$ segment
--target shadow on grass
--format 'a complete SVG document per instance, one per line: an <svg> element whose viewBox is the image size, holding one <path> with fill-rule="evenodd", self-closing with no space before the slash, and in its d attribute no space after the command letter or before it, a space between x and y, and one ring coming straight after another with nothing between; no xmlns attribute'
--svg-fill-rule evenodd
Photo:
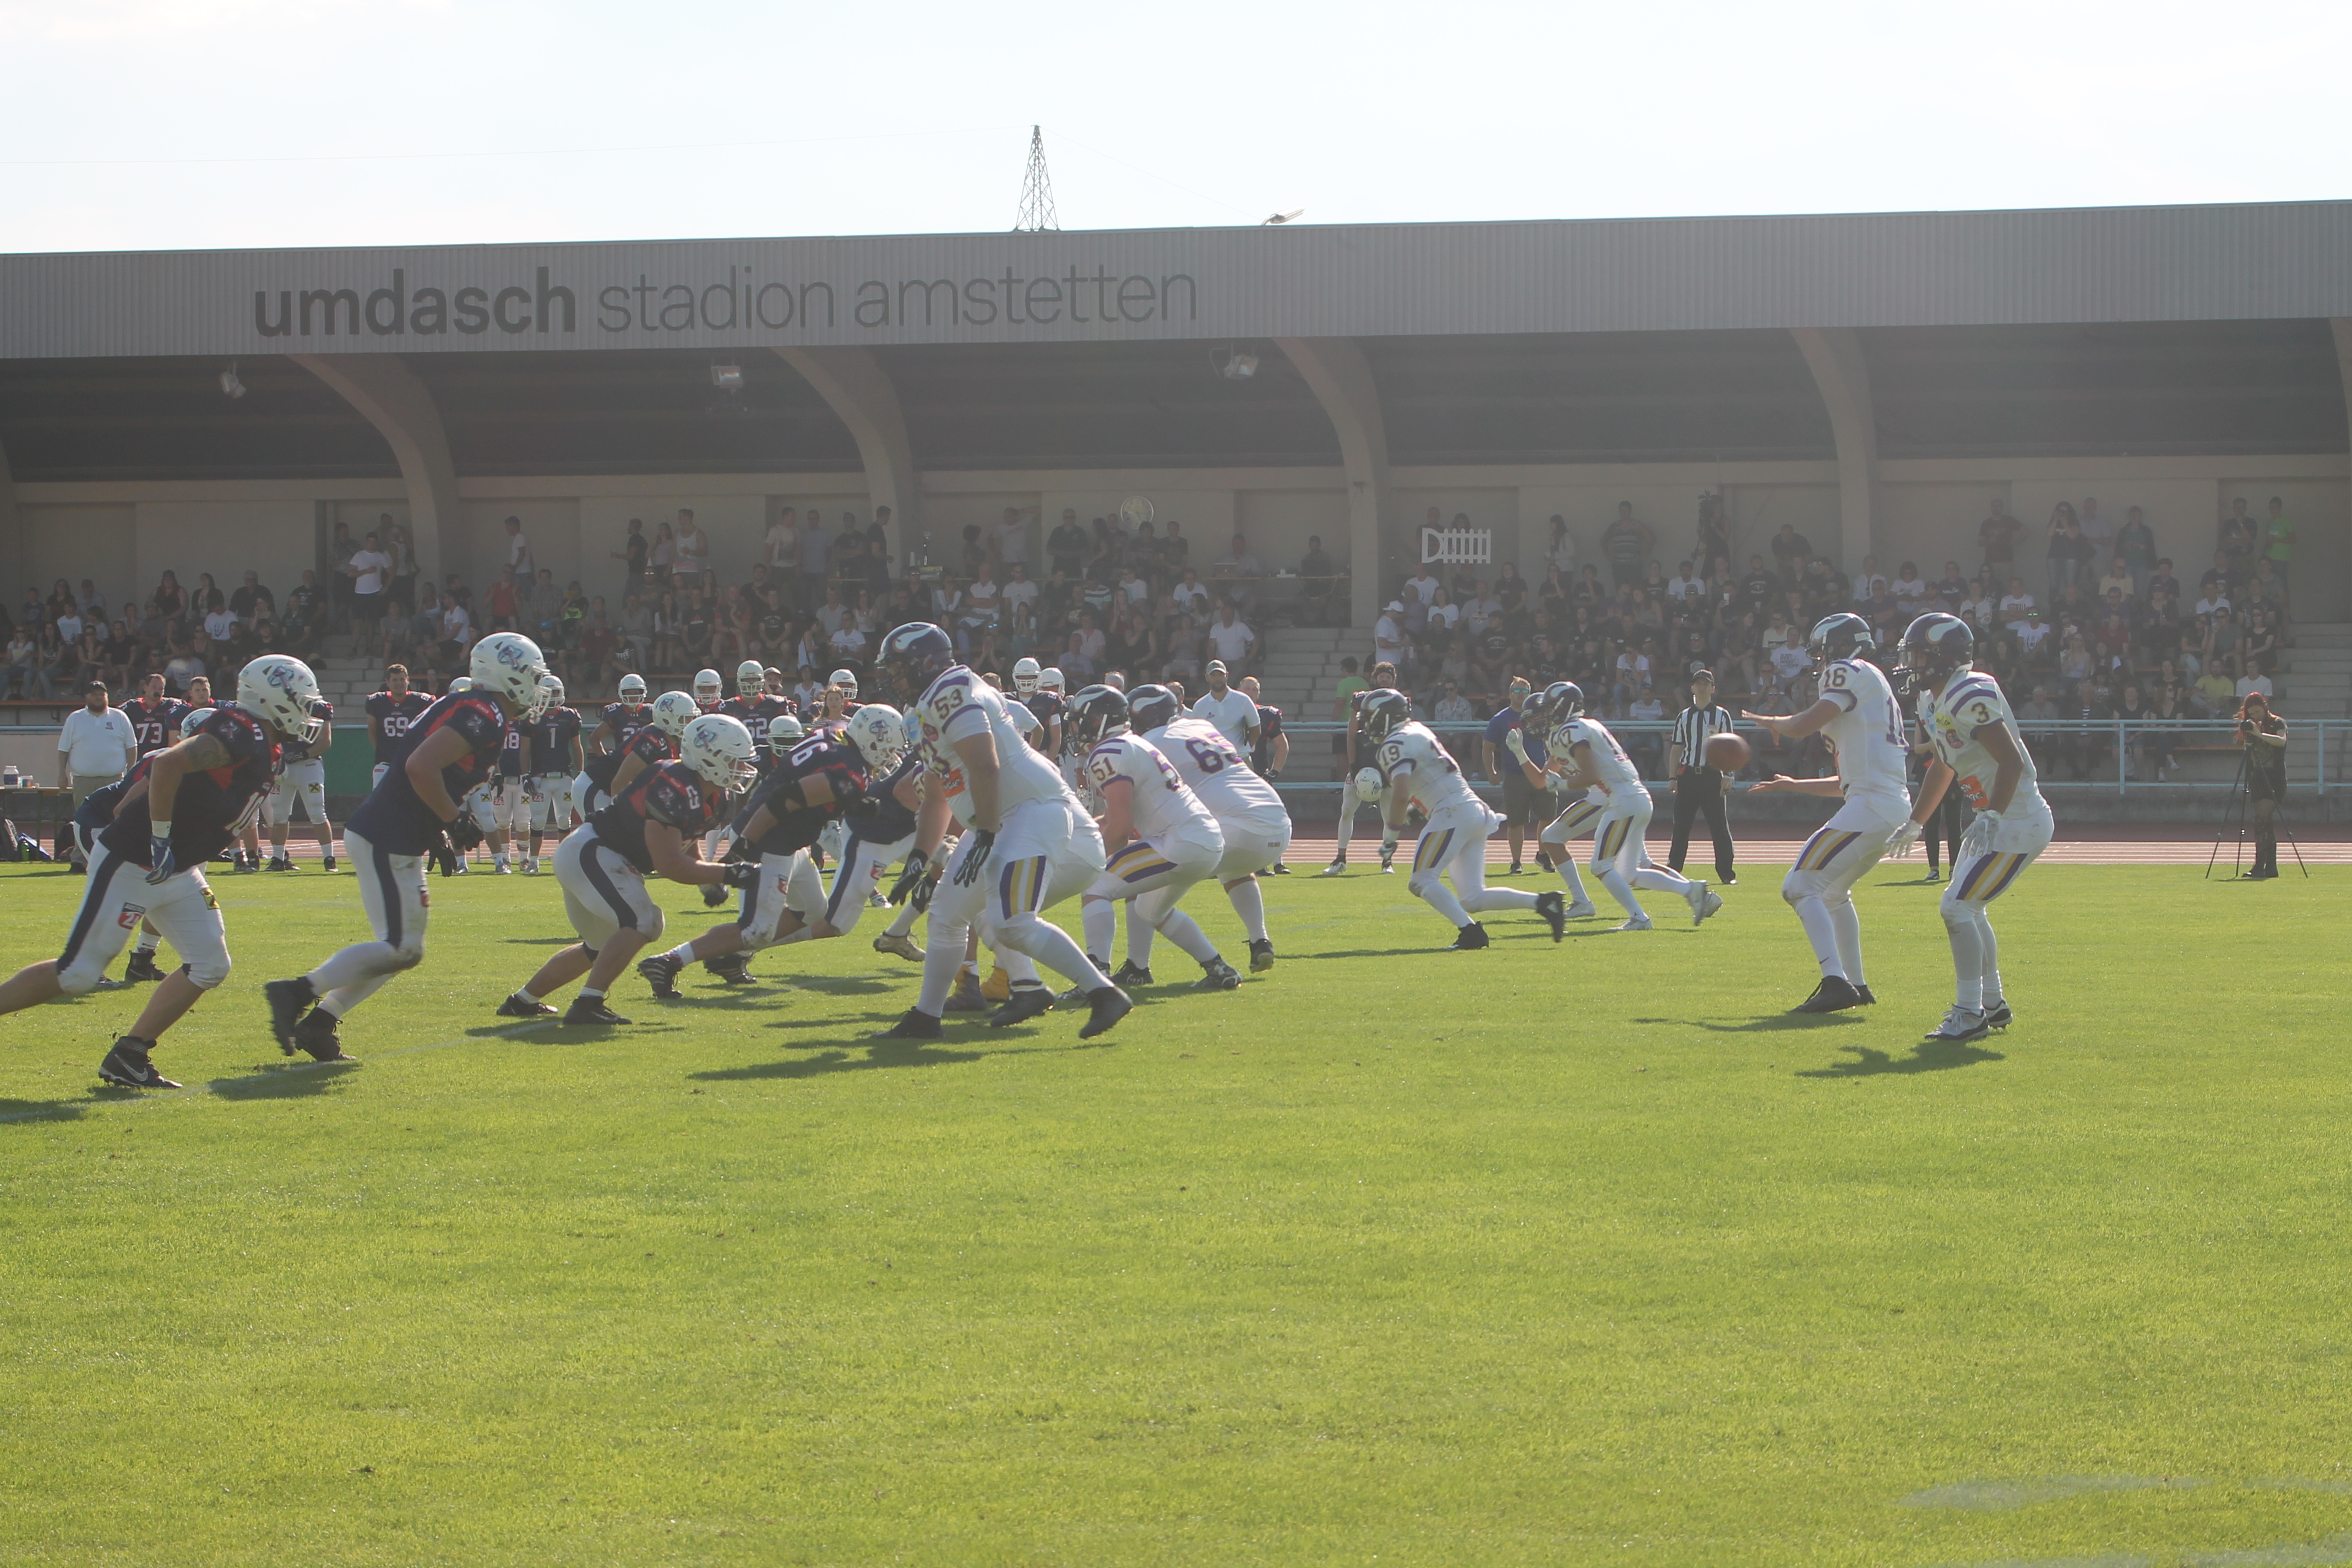
<svg viewBox="0 0 2352 1568"><path fill-rule="evenodd" d="M807 974L793 974L788 984L792 988L815 991L835 995L860 995L898 989L884 980L869 976L832 976ZM919 981L922 973L919 966L908 965L908 978ZM770 984L783 984L787 982L778 981Z"/></svg>
<svg viewBox="0 0 2352 1568"><path fill-rule="evenodd" d="M1966 1068L1982 1062L2005 1060L2005 1055L1963 1042L1922 1042L1906 1056L1898 1058L1864 1047L1840 1047L1855 1053L1856 1059L1800 1072L1796 1076L1815 1079L1848 1079L1885 1074L1913 1074Z"/></svg>
<svg viewBox="0 0 2352 1568"><path fill-rule="evenodd" d="M1774 1013L1740 1023L1727 1023L1700 1019L1650 1017L1632 1019L1636 1024L1689 1026L1708 1032L1751 1034L1833 1028L1864 1024L1867 1020L1859 1008L1835 1014Z"/></svg>
<svg viewBox="0 0 2352 1568"><path fill-rule="evenodd" d="M574 945L579 940L575 937L555 937L543 939L514 938L502 939L506 945L526 945L564 947Z"/></svg>
<svg viewBox="0 0 2352 1568"><path fill-rule="evenodd" d="M973 1062L996 1053L951 1049L940 1045L896 1040L867 1043L859 1057L841 1048L828 1048L813 1057L787 1061L764 1063L735 1068L707 1070L688 1075L696 1080L720 1081L799 1079L843 1072L884 1068L935 1066Z"/></svg>
<svg viewBox="0 0 2352 1568"><path fill-rule="evenodd" d="M43 1101L0 1099L0 1125L21 1124L31 1125L76 1120L85 1115L88 1101Z"/></svg>
<svg viewBox="0 0 2352 1568"><path fill-rule="evenodd" d="M246 1077L212 1079L205 1087L209 1093L225 1100L244 1100L300 1098L326 1093L340 1088L342 1082L359 1068L358 1061L319 1063L290 1063L262 1068Z"/></svg>

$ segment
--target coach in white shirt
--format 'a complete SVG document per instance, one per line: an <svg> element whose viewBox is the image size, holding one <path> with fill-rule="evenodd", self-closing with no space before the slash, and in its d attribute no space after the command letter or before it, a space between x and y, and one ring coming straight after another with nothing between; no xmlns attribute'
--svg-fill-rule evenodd
<svg viewBox="0 0 2352 1568"><path fill-rule="evenodd" d="M1251 698L1228 685L1228 668L1222 659L1213 658L1205 668L1209 689L1193 703L1191 712L1211 723L1245 756L1253 751L1261 727L1257 706Z"/></svg>
<svg viewBox="0 0 2352 1568"><path fill-rule="evenodd" d="M138 758L136 730L126 713L110 706L106 686L93 681L88 689L86 706L68 718L59 738L59 787L71 791L71 806L77 810L89 794L119 778Z"/></svg>

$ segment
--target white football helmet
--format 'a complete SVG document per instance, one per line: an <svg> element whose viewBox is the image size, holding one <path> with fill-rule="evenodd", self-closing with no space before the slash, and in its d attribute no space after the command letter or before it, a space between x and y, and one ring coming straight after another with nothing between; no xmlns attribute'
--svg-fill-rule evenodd
<svg viewBox="0 0 2352 1568"><path fill-rule="evenodd" d="M515 714L530 719L539 716L540 683L549 673L541 647L531 639L516 633L501 632L483 637L473 647L470 663L472 689L489 691Z"/></svg>
<svg viewBox="0 0 2352 1568"><path fill-rule="evenodd" d="M886 704L865 704L849 719L844 734L847 742L860 752L871 771L877 775L893 770L903 755L907 745L905 727L898 711Z"/></svg>
<svg viewBox="0 0 2352 1568"><path fill-rule="evenodd" d="M470 677L459 676L451 679L446 686L445 694L452 695L470 691L475 684Z"/></svg>
<svg viewBox="0 0 2352 1568"><path fill-rule="evenodd" d="M314 745L325 731L325 721L312 716L310 705L320 697L315 675L306 663L290 656L271 653L247 661L237 677L236 704L246 711L268 722L283 734L306 746Z"/></svg>
<svg viewBox="0 0 2352 1568"><path fill-rule="evenodd" d="M1038 691L1041 682L1042 668L1034 658L1024 657L1016 661L1013 668L1013 685L1017 695L1026 696Z"/></svg>
<svg viewBox="0 0 2352 1568"><path fill-rule="evenodd" d="M772 751L782 755L805 738L806 731L801 721L793 715L785 714L770 721L767 736Z"/></svg>
<svg viewBox="0 0 2352 1568"><path fill-rule="evenodd" d="M617 700L625 703L641 704L646 700L646 682L642 675L632 672L625 675L619 680L616 689Z"/></svg>
<svg viewBox="0 0 2352 1568"><path fill-rule="evenodd" d="M1059 694L1066 691L1066 683L1063 671L1057 667L1045 667L1039 674L1039 686L1041 689Z"/></svg>
<svg viewBox="0 0 2352 1568"><path fill-rule="evenodd" d="M567 694L561 679L551 674L540 681L540 700L538 713L542 716L563 705Z"/></svg>
<svg viewBox="0 0 2352 1568"><path fill-rule="evenodd" d="M757 780L756 748L749 729L740 721L729 715L702 714L687 725L680 742L680 760L714 788L731 793L747 788Z"/></svg>
<svg viewBox="0 0 2352 1568"><path fill-rule="evenodd" d="M704 668L697 673L692 683L692 699L703 709L714 707L723 699L723 687L720 676L714 668Z"/></svg>
<svg viewBox="0 0 2352 1568"><path fill-rule="evenodd" d="M1360 802L1370 804L1377 801L1384 787L1383 782L1378 770L1368 766L1359 771L1353 781L1354 789Z"/></svg>
<svg viewBox="0 0 2352 1568"><path fill-rule="evenodd" d="M736 676L739 694L744 697L758 697L765 691L765 670L757 659L746 659L739 665Z"/></svg>
<svg viewBox="0 0 2352 1568"><path fill-rule="evenodd" d="M856 675L847 668L835 669L829 677L826 683L828 687L844 689L850 697L854 698L857 695L859 688Z"/></svg>
<svg viewBox="0 0 2352 1568"><path fill-rule="evenodd" d="M701 711L694 698L682 691L669 691L663 694L653 703L653 720L655 727L675 742L681 742L687 729Z"/></svg>

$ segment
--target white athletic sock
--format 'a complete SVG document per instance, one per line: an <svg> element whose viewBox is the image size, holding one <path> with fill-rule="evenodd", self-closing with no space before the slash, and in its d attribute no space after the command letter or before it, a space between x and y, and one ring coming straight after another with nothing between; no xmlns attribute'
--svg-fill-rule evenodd
<svg viewBox="0 0 2352 1568"><path fill-rule="evenodd" d="M1454 892L1442 879L1433 874L1419 895L1457 929L1474 922Z"/></svg>
<svg viewBox="0 0 2352 1568"><path fill-rule="evenodd" d="M1632 920L1647 919L1646 915L1633 889L1624 877L1612 864L1608 869L1595 869L1596 878Z"/></svg>
<svg viewBox="0 0 2352 1568"><path fill-rule="evenodd" d="M1567 889L1571 904L1588 903L1590 900L1581 879L1577 860L1563 844L1547 844L1553 859L1556 870Z"/></svg>
<svg viewBox="0 0 2352 1568"><path fill-rule="evenodd" d="M1127 955L1129 961L1140 968L1149 969L1156 934L1153 927L1137 914L1140 900L1128 903L1127 928Z"/></svg>
<svg viewBox="0 0 2352 1568"><path fill-rule="evenodd" d="M1348 840L1356 837L1356 814L1359 808L1356 804L1356 785L1352 779L1343 779L1339 785L1342 802L1339 808L1339 847L1332 851L1331 858L1336 859L1348 852Z"/></svg>
<svg viewBox="0 0 2352 1568"><path fill-rule="evenodd" d="M528 984L512 994L513 997L524 1000L536 1005L543 1004L545 999L530 990Z"/></svg>
<svg viewBox="0 0 2352 1568"><path fill-rule="evenodd" d="M1268 940L1263 891L1255 877L1249 877L1226 888L1229 900L1242 922L1248 939L1254 942Z"/></svg>
<svg viewBox="0 0 2352 1568"><path fill-rule="evenodd" d="M1843 971L1850 983L1858 987L1866 984L1863 959L1859 914L1848 897L1827 907Z"/></svg>
<svg viewBox="0 0 2352 1568"><path fill-rule="evenodd" d="M934 1017L940 1016L959 970L963 966L967 925L949 925L934 917L928 931L923 963L923 980L916 1007Z"/></svg>
<svg viewBox="0 0 2352 1568"><path fill-rule="evenodd" d="M156 953L159 948L160 938L142 933L136 941L133 951L136 954L151 958Z"/></svg>
<svg viewBox="0 0 2352 1568"><path fill-rule="evenodd" d="M1179 910L1170 911L1158 930L1188 954L1205 966L1218 959L1220 955L1216 948L1191 916Z"/></svg>
<svg viewBox="0 0 2352 1568"><path fill-rule="evenodd" d="M1793 908L1815 952L1824 977L1846 978L1833 924L1827 908L1819 897L1809 896L1794 901Z"/></svg>
<svg viewBox="0 0 2352 1568"><path fill-rule="evenodd" d="M1117 928L1117 904L1109 900L1087 899L1082 900L1081 913L1086 949L1091 954L1100 955L1107 960L1112 952ZM1136 923L1130 921L1130 936Z"/></svg>
<svg viewBox="0 0 2352 1568"><path fill-rule="evenodd" d="M1666 892L1687 899L1692 880L1668 868L1644 864L1636 869L1631 879L1632 885L1637 889Z"/></svg>
<svg viewBox="0 0 2352 1568"><path fill-rule="evenodd" d="M919 917L920 913L911 898L896 909L892 919L886 929L887 934L903 937L908 934L915 921Z"/></svg>
<svg viewBox="0 0 2352 1568"><path fill-rule="evenodd" d="M681 963L693 962L695 956L692 950L692 942L689 941L666 952L662 956L672 959Z"/></svg>
<svg viewBox="0 0 2352 1568"><path fill-rule="evenodd" d="M369 942L353 944L337 952L307 975L314 993L320 996L369 981L385 979L405 966L398 949L384 942Z"/></svg>
<svg viewBox="0 0 2352 1568"><path fill-rule="evenodd" d="M1999 943L1989 918L1989 910L1979 905L1976 911L1976 919L1982 955L1981 967L1983 1003L1988 1010L2001 1005L2005 998L1998 961Z"/></svg>
<svg viewBox="0 0 2352 1568"><path fill-rule="evenodd" d="M1974 915L1964 907L1946 921L1956 975L1956 1002L1960 1007L1975 1011L1983 1011L1985 963L1981 938Z"/></svg>
<svg viewBox="0 0 2352 1568"><path fill-rule="evenodd" d="M583 985L578 994L579 999L584 1001L603 1001L607 994L603 990Z"/></svg>
<svg viewBox="0 0 2352 1568"><path fill-rule="evenodd" d="M1018 947L1032 958L1068 978L1083 990L1090 992L1111 984L1108 979L1066 933L1049 922L1038 921L1031 925L1025 938L1010 929L1003 933L1006 942Z"/></svg>
<svg viewBox="0 0 2352 1568"><path fill-rule="evenodd" d="M1015 986L1041 984L1036 964L1029 956L1000 942L992 948L997 964L1004 973L1010 984Z"/></svg>

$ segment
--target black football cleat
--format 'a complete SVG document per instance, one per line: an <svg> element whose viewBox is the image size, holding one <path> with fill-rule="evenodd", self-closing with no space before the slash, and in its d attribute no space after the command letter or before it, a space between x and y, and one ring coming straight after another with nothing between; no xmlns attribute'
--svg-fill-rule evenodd
<svg viewBox="0 0 2352 1568"><path fill-rule="evenodd" d="M341 1049L338 1031L339 1019L320 1007L313 1007L294 1031L295 1045L318 1062L353 1061Z"/></svg>
<svg viewBox="0 0 2352 1568"><path fill-rule="evenodd" d="M1250 968L1252 973L1265 973L1275 967L1276 960L1273 945L1269 939L1258 939L1249 942L1250 957Z"/></svg>
<svg viewBox="0 0 2352 1568"><path fill-rule="evenodd" d="M166 973L155 963L153 952L144 952L134 950L127 965L124 976L125 983L161 982Z"/></svg>
<svg viewBox="0 0 2352 1568"><path fill-rule="evenodd" d="M1874 1005L1877 1000L1866 983L1856 986L1856 993L1862 1005Z"/></svg>
<svg viewBox="0 0 2352 1568"><path fill-rule="evenodd" d="M749 969L749 960L747 954L737 952L704 962L703 967L729 986L751 986L759 984Z"/></svg>
<svg viewBox="0 0 2352 1568"><path fill-rule="evenodd" d="M181 1089L182 1085L163 1076L152 1065L149 1058L149 1043L129 1036L120 1037L100 1065L99 1075L103 1081L120 1087L136 1089Z"/></svg>
<svg viewBox="0 0 2352 1568"><path fill-rule="evenodd" d="M1015 986L1005 1002L998 1006L987 1018L990 1026L1002 1028L1020 1024L1043 1015L1055 1005L1055 999L1051 992L1042 984Z"/></svg>
<svg viewBox="0 0 2352 1568"><path fill-rule="evenodd" d="M1546 921L1550 931L1552 939L1556 943L1563 941L1567 923L1565 897L1561 891L1554 890L1537 895L1535 911Z"/></svg>
<svg viewBox="0 0 2352 1568"><path fill-rule="evenodd" d="M1089 994L1087 999L1090 1008L1090 1017L1078 1032L1080 1039L1090 1039L1107 1032L1133 1009L1134 1003L1118 985L1112 984L1098 989Z"/></svg>
<svg viewBox="0 0 2352 1568"><path fill-rule="evenodd" d="M684 967L680 961L667 954L657 954L640 961L636 967L637 973L650 984L654 999L661 1001L673 1001L682 999L675 982Z"/></svg>
<svg viewBox="0 0 2352 1568"><path fill-rule="evenodd" d="M325 872L330 873L335 872L337 868L337 858L332 853L328 853L323 858L322 868Z"/></svg>
<svg viewBox="0 0 2352 1568"><path fill-rule="evenodd" d="M506 998L496 1011L496 1016L531 1019L554 1016L558 1009L543 1002L535 1001L518 992Z"/></svg>
<svg viewBox="0 0 2352 1568"><path fill-rule="evenodd" d="M1848 1010L1862 1004L1862 994L1843 977L1825 976L1821 981L1815 992L1804 1002L1790 1009L1793 1014L1827 1014Z"/></svg>
<svg viewBox="0 0 2352 1568"><path fill-rule="evenodd" d="M1490 946L1490 940L1482 924L1475 921L1460 929L1455 941L1446 951L1471 951L1486 949Z"/></svg>
<svg viewBox="0 0 2352 1568"><path fill-rule="evenodd" d="M1994 1003L1985 1010L1985 1022L1989 1029L2006 1029L2014 1019L2011 1011L2005 999Z"/></svg>
<svg viewBox="0 0 2352 1568"><path fill-rule="evenodd" d="M1540 849L1534 856L1534 863L1543 874L1553 874L1557 869L1548 851Z"/></svg>
<svg viewBox="0 0 2352 1568"><path fill-rule="evenodd" d="M1149 985L1154 984L1151 973L1148 967L1140 967L1129 961L1122 963L1118 972L1111 976L1113 985L1121 987L1131 984Z"/></svg>
<svg viewBox="0 0 2352 1568"><path fill-rule="evenodd" d="M265 996L271 1014L271 1034L284 1054L290 1056L298 1048L294 1036L304 1014L317 998L314 987L305 975L292 979L269 982L265 984Z"/></svg>
<svg viewBox="0 0 2352 1568"><path fill-rule="evenodd" d="M1242 983L1239 972L1219 956L1203 966L1203 977L1194 984L1193 989L1202 991L1229 991L1237 989Z"/></svg>
<svg viewBox="0 0 2352 1568"><path fill-rule="evenodd" d="M562 1022L564 1026L609 1026L627 1025L632 1021L618 1015L610 1008L603 998L576 997L562 1016Z"/></svg>
<svg viewBox="0 0 2352 1568"><path fill-rule="evenodd" d="M873 1040L935 1040L942 1037L941 1019L915 1008L909 1008L891 1028L868 1036Z"/></svg>

